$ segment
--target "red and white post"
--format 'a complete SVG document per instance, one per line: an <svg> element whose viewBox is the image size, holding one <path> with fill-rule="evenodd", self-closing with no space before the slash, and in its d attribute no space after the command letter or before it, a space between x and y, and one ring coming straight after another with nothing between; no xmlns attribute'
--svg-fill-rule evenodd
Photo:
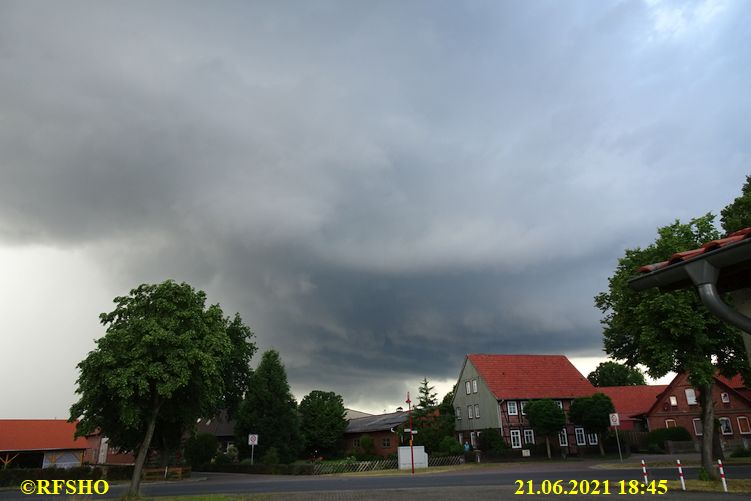
<svg viewBox="0 0 751 501"><path fill-rule="evenodd" d="M723 486L724 492L728 492L727 484L723 466L722 461L718 459L718 463L720 475Z"/></svg>
<svg viewBox="0 0 751 501"><path fill-rule="evenodd" d="M684 477L680 460L678 458L677 463L678 473L682 489L684 491L686 490Z"/></svg>
<svg viewBox="0 0 751 501"><path fill-rule="evenodd" d="M648 485L648 478L645 461L643 460L641 461L643 476L643 480L645 485Z"/></svg>

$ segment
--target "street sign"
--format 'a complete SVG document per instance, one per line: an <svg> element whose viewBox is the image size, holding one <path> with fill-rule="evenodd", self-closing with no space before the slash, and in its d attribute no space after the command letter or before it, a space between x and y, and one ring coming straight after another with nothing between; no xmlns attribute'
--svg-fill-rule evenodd
<svg viewBox="0 0 751 501"><path fill-rule="evenodd" d="M256 434L249 434L248 439L248 445L249 445L253 446L258 445L258 435Z"/></svg>
<svg viewBox="0 0 751 501"><path fill-rule="evenodd" d="M610 413L609 416L610 425L613 426L618 426L620 425L618 413Z"/></svg>

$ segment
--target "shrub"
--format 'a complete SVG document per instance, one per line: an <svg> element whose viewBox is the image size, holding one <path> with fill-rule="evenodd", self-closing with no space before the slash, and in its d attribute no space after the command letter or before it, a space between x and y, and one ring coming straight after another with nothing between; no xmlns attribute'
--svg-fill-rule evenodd
<svg viewBox="0 0 751 501"><path fill-rule="evenodd" d="M729 455L732 457L751 457L751 449L746 449L742 447L744 446L739 446Z"/></svg>
<svg viewBox="0 0 751 501"><path fill-rule="evenodd" d="M464 450L462 445L455 439L453 437L447 436L440 441L439 448L440 451L445 453L448 455L456 455L463 454Z"/></svg>
<svg viewBox="0 0 751 501"><path fill-rule="evenodd" d="M506 444L497 429L486 429L479 434L478 441L478 448L482 451L484 456L494 456L501 455L507 448Z"/></svg>
<svg viewBox="0 0 751 501"><path fill-rule="evenodd" d="M278 465L280 461L279 456L278 450L274 447L270 447L262 457L260 462L265 465Z"/></svg>
<svg viewBox="0 0 751 501"><path fill-rule="evenodd" d="M217 454L218 442L215 435L207 433L200 433L187 439L184 449L184 455L189 465L194 466L207 463Z"/></svg>
<svg viewBox="0 0 751 501"><path fill-rule="evenodd" d="M662 428L649 432L647 439L648 450L651 452L654 448L653 446L657 446L658 449L664 450L666 441L691 441L691 434L684 427L673 427L671 428Z"/></svg>

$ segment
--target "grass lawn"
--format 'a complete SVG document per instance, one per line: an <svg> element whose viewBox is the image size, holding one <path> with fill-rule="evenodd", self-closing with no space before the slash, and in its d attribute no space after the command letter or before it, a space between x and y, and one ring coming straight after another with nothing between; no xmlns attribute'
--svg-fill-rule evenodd
<svg viewBox="0 0 751 501"><path fill-rule="evenodd" d="M710 492L723 492L723 487L721 481L686 480L685 482L687 491ZM727 482L729 492L734 493L751 493L751 479L730 479ZM668 481L668 487L669 491L678 491L682 489L679 481Z"/></svg>

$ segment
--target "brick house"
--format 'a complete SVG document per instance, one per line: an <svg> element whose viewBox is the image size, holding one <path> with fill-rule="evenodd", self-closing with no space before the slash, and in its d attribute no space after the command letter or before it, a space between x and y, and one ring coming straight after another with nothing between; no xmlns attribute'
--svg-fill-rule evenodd
<svg viewBox="0 0 751 501"><path fill-rule="evenodd" d="M668 385L639 385L637 386L626 386L600 387L596 390L605 394L610 397L619 416L620 424L619 429L627 431L629 430L638 431L648 431L647 414L661 394L668 388Z"/></svg>
<svg viewBox="0 0 751 501"><path fill-rule="evenodd" d="M396 453L404 438L397 433L396 428L405 423L409 417L407 412L397 411L398 412L376 415L370 415L349 420L344 436L344 447L346 451L353 453L360 449L362 435L368 435L373 439L375 454L385 457Z"/></svg>
<svg viewBox="0 0 751 501"><path fill-rule="evenodd" d="M598 391L563 355L531 355L471 354L466 356L457 383L453 404L455 411L455 428L458 440L462 443L468 442L476 446L480 430L497 429L507 444L513 449L523 450L535 444L537 440L524 411L525 406L530 400L547 398L553 400L567 413L574 398L591 396ZM588 448L598 448L598 436L573 423L567 423L556 439L551 440L551 447L567 454L577 454Z"/></svg>
<svg viewBox="0 0 751 501"><path fill-rule="evenodd" d="M720 440L724 449L740 446L747 448L751 447L751 392L744 386L741 376L736 376L731 379L716 375L711 396L715 406L715 416L720 426ZM675 377L654 403L647 413L649 430L679 426L687 429L695 441L701 441L702 432L701 409L699 399L699 391L690 384L687 374L683 373Z"/></svg>

